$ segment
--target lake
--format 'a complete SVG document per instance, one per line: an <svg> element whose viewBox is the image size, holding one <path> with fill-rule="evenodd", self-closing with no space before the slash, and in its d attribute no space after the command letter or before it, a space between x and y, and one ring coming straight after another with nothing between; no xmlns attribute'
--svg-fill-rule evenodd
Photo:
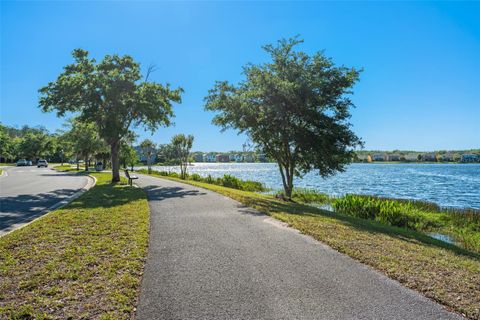
<svg viewBox="0 0 480 320"><path fill-rule="evenodd" d="M342 195L346 193L364 194L431 201L445 207L467 207L480 209L480 164L350 164L345 172L323 179L317 173L311 172L302 178L296 178L295 183L296 187L315 189L331 195ZM197 173L203 176L221 177L225 174L230 174L242 179L260 181L270 188L275 189L282 189L282 184L277 165L273 163L196 163L188 168L188 173ZM154 166L153 170L179 172L179 166Z"/></svg>

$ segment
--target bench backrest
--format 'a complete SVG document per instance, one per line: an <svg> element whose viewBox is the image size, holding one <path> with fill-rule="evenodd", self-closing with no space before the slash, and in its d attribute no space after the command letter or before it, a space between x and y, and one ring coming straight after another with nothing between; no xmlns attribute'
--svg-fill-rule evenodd
<svg viewBox="0 0 480 320"><path fill-rule="evenodd" d="M125 175L126 175L129 180L130 178L129 171L127 170L123 170L125 171Z"/></svg>

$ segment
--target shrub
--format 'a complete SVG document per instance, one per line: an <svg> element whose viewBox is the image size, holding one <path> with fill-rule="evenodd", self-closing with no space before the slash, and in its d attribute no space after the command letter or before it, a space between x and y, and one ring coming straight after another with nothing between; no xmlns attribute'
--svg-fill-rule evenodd
<svg viewBox="0 0 480 320"><path fill-rule="evenodd" d="M292 199L293 199L300 202L307 203L315 203L322 204L327 203L330 201L330 197L326 194L320 192L316 190L311 189L299 188L295 188L292 193Z"/></svg>
<svg viewBox="0 0 480 320"><path fill-rule="evenodd" d="M192 175L191 173L190 179L194 181L202 181L202 177L198 174L197 173L193 173Z"/></svg>

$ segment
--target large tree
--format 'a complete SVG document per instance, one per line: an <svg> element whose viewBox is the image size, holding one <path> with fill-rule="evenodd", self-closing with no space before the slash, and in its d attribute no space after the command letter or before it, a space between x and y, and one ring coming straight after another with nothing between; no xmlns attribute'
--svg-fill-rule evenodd
<svg viewBox="0 0 480 320"><path fill-rule="evenodd" d="M64 67L64 71L58 76L57 80L40 89L41 96L39 103L44 112L56 110L58 116L63 116L68 112L77 112L82 121L95 123L100 137L110 146L112 162L112 181L117 183L120 179L119 170L119 151L121 139L128 134L131 127L143 126L152 131L163 125L168 126L173 115L172 102L180 103L183 89L171 89L169 85L162 85L148 80L149 71L144 79L142 77L139 64L130 56L108 55L101 61L97 63L96 59L89 58L87 50L77 49L73 52L74 63Z"/></svg>
<svg viewBox="0 0 480 320"><path fill-rule="evenodd" d="M187 173L188 160L191 148L192 148L194 138L192 134L187 136L183 134L178 134L172 137L171 145L172 145L175 152L176 157L180 165L181 174L181 178L185 180Z"/></svg>
<svg viewBox="0 0 480 320"><path fill-rule="evenodd" d="M354 134L348 121L353 104L349 97L353 86L359 80L359 70L352 68L335 66L332 60L320 52L310 55L293 49L303 40L295 39L280 40L276 46L270 45L262 47L271 57L271 61L258 65L248 64L242 69L246 79L234 86L226 81L218 81L205 99L205 109L218 112L212 121L224 129L234 128L248 135L251 140L259 146L268 157L276 160L280 171L286 198L291 199L294 176L300 176L315 169L323 178L343 170L353 157L353 149L361 144L361 140Z"/></svg>

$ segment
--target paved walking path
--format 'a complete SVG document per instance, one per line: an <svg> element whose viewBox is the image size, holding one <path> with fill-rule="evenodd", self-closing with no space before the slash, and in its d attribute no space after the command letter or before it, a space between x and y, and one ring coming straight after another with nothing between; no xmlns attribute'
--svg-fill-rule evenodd
<svg viewBox="0 0 480 320"><path fill-rule="evenodd" d="M439 305L389 279L368 267L320 243L289 228L283 227L280 223L219 194L192 186L141 175L138 184L148 192L151 217L149 252L143 278L137 314L138 320L170 319L364 319L456 319L461 317L446 311Z"/></svg>

